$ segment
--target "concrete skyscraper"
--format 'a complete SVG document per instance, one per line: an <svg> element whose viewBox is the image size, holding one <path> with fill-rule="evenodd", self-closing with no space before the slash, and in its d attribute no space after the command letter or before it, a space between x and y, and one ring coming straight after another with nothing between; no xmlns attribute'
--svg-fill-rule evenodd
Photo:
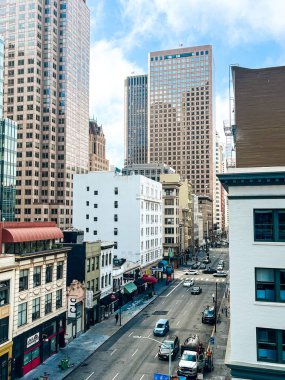
<svg viewBox="0 0 285 380"><path fill-rule="evenodd" d="M148 144L147 113L148 109L147 105L148 95L148 79L147 75L140 75L136 76L130 76L125 79L125 165L140 164L144 164L148 162L147 152L148 154Z"/></svg>
<svg viewBox="0 0 285 380"><path fill-rule="evenodd" d="M16 221L53 220L62 228L72 225L72 183L73 173L84 173L88 171L89 92L90 15L85 0L41 1L0 0L0 34L4 35L5 49L4 92L4 116L17 122L18 126L17 143Z"/></svg>
<svg viewBox="0 0 285 380"><path fill-rule="evenodd" d="M106 141L102 126L103 125L99 126L96 120L90 120L89 123L89 171L109 171L109 160L106 159Z"/></svg>
<svg viewBox="0 0 285 380"><path fill-rule="evenodd" d="M153 52L149 54L148 114L149 128L149 159L151 163L162 162L171 166L184 178L190 180L193 186L193 193L199 195L205 195L213 199L213 132L212 87L213 82L212 77L212 49L211 45L193 47Z"/></svg>

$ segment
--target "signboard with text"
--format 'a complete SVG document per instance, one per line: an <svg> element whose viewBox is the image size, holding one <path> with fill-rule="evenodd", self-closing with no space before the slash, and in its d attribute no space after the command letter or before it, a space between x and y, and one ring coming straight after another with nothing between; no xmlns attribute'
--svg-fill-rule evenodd
<svg viewBox="0 0 285 380"><path fill-rule="evenodd" d="M27 337L27 341L26 348L28 348L39 342L39 333L37 333L33 335L28 338Z"/></svg>
<svg viewBox="0 0 285 380"><path fill-rule="evenodd" d="M69 297L68 300L68 318L76 318L76 303L77 299L73 297Z"/></svg>

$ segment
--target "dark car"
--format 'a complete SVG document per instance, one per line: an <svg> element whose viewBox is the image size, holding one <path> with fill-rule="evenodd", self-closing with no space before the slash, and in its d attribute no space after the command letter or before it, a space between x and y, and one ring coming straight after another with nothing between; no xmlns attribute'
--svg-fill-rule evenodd
<svg viewBox="0 0 285 380"><path fill-rule="evenodd" d="M211 307L207 307L202 313L202 323L209 324L214 324L215 322L215 307L213 306Z"/></svg>
<svg viewBox="0 0 285 380"><path fill-rule="evenodd" d="M202 288L199 286L194 286L191 291L191 294L196 295L200 294L202 292Z"/></svg>
<svg viewBox="0 0 285 380"><path fill-rule="evenodd" d="M203 273L208 274L212 274L217 272L217 270L210 267L206 268L208 269L203 270Z"/></svg>
<svg viewBox="0 0 285 380"><path fill-rule="evenodd" d="M164 340L163 340L161 345L160 345L158 354L158 358L162 360L169 360L169 352L171 348L171 359L175 358L180 349L180 344L178 336L174 335L166 337Z"/></svg>

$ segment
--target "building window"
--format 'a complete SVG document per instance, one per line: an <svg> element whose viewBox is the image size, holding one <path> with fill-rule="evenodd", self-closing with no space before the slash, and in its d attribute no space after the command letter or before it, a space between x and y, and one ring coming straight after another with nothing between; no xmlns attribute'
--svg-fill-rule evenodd
<svg viewBox="0 0 285 380"><path fill-rule="evenodd" d="M104 288L104 276L102 276L101 279L101 289Z"/></svg>
<svg viewBox="0 0 285 380"><path fill-rule="evenodd" d="M53 266L52 264L48 264L46 267L46 283L48 283L52 282L52 278Z"/></svg>
<svg viewBox="0 0 285 380"><path fill-rule="evenodd" d="M118 195L118 187L115 187L114 190L114 194L117 195Z"/></svg>
<svg viewBox="0 0 285 380"><path fill-rule="evenodd" d="M97 235L97 230L94 230L93 233L93 235Z"/></svg>
<svg viewBox="0 0 285 380"><path fill-rule="evenodd" d="M285 302L285 270L276 269L268 268L256 268L255 272L256 282L256 301L281 302Z"/></svg>
<svg viewBox="0 0 285 380"><path fill-rule="evenodd" d="M98 217L94 217L93 219L94 221L98 221Z"/></svg>
<svg viewBox="0 0 285 380"><path fill-rule="evenodd" d="M94 271L95 269L95 259L93 256L91 259L91 270Z"/></svg>
<svg viewBox="0 0 285 380"><path fill-rule="evenodd" d="M264 328L256 328L257 342L257 359L258 361L278 363L285 363L285 330L279 330Z"/></svg>
<svg viewBox="0 0 285 380"><path fill-rule="evenodd" d="M45 299L45 314L48 314L52 312L52 293L48 293L50 294L46 294Z"/></svg>
<svg viewBox="0 0 285 380"><path fill-rule="evenodd" d="M118 201L114 201L114 208L118 208Z"/></svg>
<svg viewBox="0 0 285 380"><path fill-rule="evenodd" d="M114 249L118 249L118 244L116 240L114 243Z"/></svg>
<svg viewBox="0 0 285 380"><path fill-rule="evenodd" d="M96 278L96 285L95 290L98 291L99 291L99 278Z"/></svg>
<svg viewBox="0 0 285 380"><path fill-rule="evenodd" d="M99 256L96 256L96 269L99 269Z"/></svg>
<svg viewBox="0 0 285 380"><path fill-rule="evenodd" d="M1 344L8 340L9 332L9 317L4 318L0 319L0 344Z"/></svg>
<svg viewBox="0 0 285 380"><path fill-rule="evenodd" d="M18 327L25 325L27 322L27 302L23 303L18 305Z"/></svg>
<svg viewBox="0 0 285 380"><path fill-rule="evenodd" d="M27 290L28 288L28 280L29 270L27 269L23 269L25 270L20 270L19 279L19 291Z"/></svg>
<svg viewBox="0 0 285 380"><path fill-rule="evenodd" d="M57 265L57 280L62 279L63 279L63 262L58 262Z"/></svg>
<svg viewBox="0 0 285 380"><path fill-rule="evenodd" d="M117 222L118 220L118 214L115 214L114 217L114 221Z"/></svg>
<svg viewBox="0 0 285 380"><path fill-rule="evenodd" d="M39 266L35 267L34 266L33 277L33 287L36 287L41 285L41 267Z"/></svg>
<svg viewBox="0 0 285 380"><path fill-rule="evenodd" d="M98 204L94 204L94 208L98 208Z"/></svg>
<svg viewBox="0 0 285 380"><path fill-rule="evenodd" d="M62 306L62 289L60 289L56 291L56 309L61 308Z"/></svg>
<svg viewBox="0 0 285 380"><path fill-rule="evenodd" d="M35 299L33 299L32 304L32 321L33 321L40 318L40 297L39 297Z"/></svg>
<svg viewBox="0 0 285 380"><path fill-rule="evenodd" d="M276 210L269 210L266 209L262 210L254 210L254 241L285 241L285 209L280 210L274 209Z"/></svg>
<svg viewBox="0 0 285 380"><path fill-rule="evenodd" d="M118 235L118 228L114 228L114 235Z"/></svg>
<svg viewBox="0 0 285 380"><path fill-rule="evenodd" d="M87 261L87 272L90 272L90 258L88 258Z"/></svg>
<svg viewBox="0 0 285 380"><path fill-rule="evenodd" d="M94 192L94 195L98 195L98 191L96 189Z"/></svg>
<svg viewBox="0 0 285 380"><path fill-rule="evenodd" d="M8 304L9 304L10 288L10 281L8 280L4 281L1 281L0 284L0 306L2 306Z"/></svg>

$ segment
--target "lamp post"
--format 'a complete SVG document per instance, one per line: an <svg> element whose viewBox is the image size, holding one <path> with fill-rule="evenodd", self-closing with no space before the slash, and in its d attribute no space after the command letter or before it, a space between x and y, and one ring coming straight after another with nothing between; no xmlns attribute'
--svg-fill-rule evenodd
<svg viewBox="0 0 285 380"><path fill-rule="evenodd" d="M218 284L216 280L215 297L215 327L214 332L216 333L217 317L217 286Z"/></svg>
<svg viewBox="0 0 285 380"><path fill-rule="evenodd" d="M172 376L171 359L171 345L168 345L153 338L145 336L133 336L134 339L146 339L151 340L158 343L167 348L168 348L169 352L169 380L171 380Z"/></svg>

